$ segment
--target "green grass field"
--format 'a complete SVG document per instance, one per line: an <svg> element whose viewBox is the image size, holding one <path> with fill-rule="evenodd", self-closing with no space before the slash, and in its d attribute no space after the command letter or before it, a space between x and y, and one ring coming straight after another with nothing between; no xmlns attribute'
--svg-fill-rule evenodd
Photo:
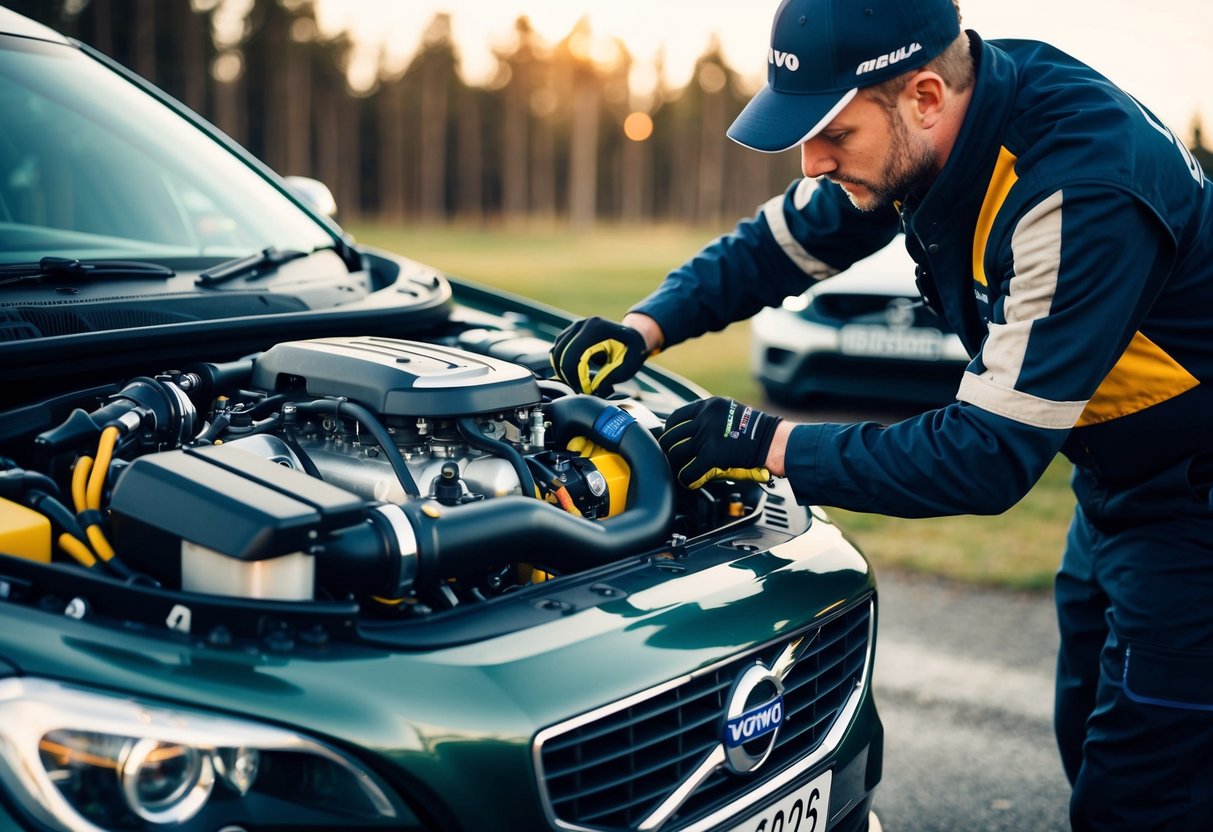
<svg viewBox="0 0 1213 832"><path fill-rule="evenodd" d="M657 285L666 272L682 263L707 241L727 229L691 229L676 227L628 228L601 227L582 235L551 227L480 228L439 226L413 227L360 224L349 229L360 242L396 251L457 276L509 290L582 315L595 314L616 319ZM878 568L897 568L940 575L968 582L1033 590L1049 587L1058 562L1074 501L1067 484L1071 465L1059 457L1020 505L997 517L966 516L920 520L904 520L832 509L830 515L862 548ZM760 404L762 392L748 371L749 325L743 322L668 351L654 360L717 393Z"/></svg>

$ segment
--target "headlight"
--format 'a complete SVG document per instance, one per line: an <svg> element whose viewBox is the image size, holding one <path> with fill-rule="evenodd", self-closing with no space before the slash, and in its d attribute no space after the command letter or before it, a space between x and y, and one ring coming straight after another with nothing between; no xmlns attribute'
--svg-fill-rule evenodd
<svg viewBox="0 0 1213 832"><path fill-rule="evenodd" d="M0 784L29 814L52 829L79 832L105 830L206 829L256 827L359 829L391 824L394 829L419 824L407 807L376 777L340 751L289 730L233 718L154 705L41 679L0 679Z"/></svg>
<svg viewBox="0 0 1213 832"><path fill-rule="evenodd" d="M808 293L790 296L784 298L782 304L782 308L793 313L800 313L807 309L810 305L813 297Z"/></svg>

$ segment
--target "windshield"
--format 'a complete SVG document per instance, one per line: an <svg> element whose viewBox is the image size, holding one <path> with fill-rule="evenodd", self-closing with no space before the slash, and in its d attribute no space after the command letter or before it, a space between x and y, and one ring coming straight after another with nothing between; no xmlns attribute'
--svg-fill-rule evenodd
<svg viewBox="0 0 1213 832"><path fill-rule="evenodd" d="M221 144L131 82L72 47L0 35L0 228L0 263L34 262L47 255L84 259L166 260L182 257L230 258L268 249L309 251L334 244L333 235Z"/></svg>

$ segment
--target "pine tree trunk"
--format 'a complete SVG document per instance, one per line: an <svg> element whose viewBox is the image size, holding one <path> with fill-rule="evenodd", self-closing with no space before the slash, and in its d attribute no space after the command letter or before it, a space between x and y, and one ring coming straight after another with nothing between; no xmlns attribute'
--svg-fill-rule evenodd
<svg viewBox="0 0 1213 832"><path fill-rule="evenodd" d="M381 88L379 99L379 211L385 219L400 221L406 215L404 159L405 142L404 109L398 84Z"/></svg>
<svg viewBox="0 0 1213 832"><path fill-rule="evenodd" d="M285 86L283 90L282 125L283 162L279 172L290 175L312 175L311 147L312 97L312 81L306 45L288 41L285 45L285 66L281 68L280 78Z"/></svg>
<svg viewBox="0 0 1213 832"><path fill-rule="evenodd" d="M455 208L458 214L479 223L484 217L483 168L484 144L482 138L483 127L479 101L470 91L465 91L461 97L458 126L458 165L457 176L458 188Z"/></svg>
<svg viewBox="0 0 1213 832"><path fill-rule="evenodd" d="M724 99L722 94L705 94L703 98L698 177L698 189L695 214L698 221L711 225L720 223L723 196L725 123Z"/></svg>
<svg viewBox="0 0 1213 832"><path fill-rule="evenodd" d="M531 179L528 158L531 81L528 61L520 60L511 65L513 74L505 91L502 148L502 211L506 219L524 216L531 206L528 197L528 184Z"/></svg>
<svg viewBox="0 0 1213 832"><path fill-rule="evenodd" d="M569 217L572 227L577 230L586 230L593 224L596 215L598 146L599 92L594 78L588 73L578 73L573 92L570 150Z"/></svg>
<svg viewBox="0 0 1213 832"><path fill-rule="evenodd" d="M431 60L424 63L421 75L421 115L419 127L419 146L421 163L419 167L419 209L422 220L435 221L443 219L445 214L445 187L447 164L447 153L448 87L449 75L440 61Z"/></svg>
<svg viewBox="0 0 1213 832"><path fill-rule="evenodd" d="M135 18L133 22L133 42L132 46L133 56L131 67L134 71L152 83L158 83L156 52L156 0L137 0L134 11Z"/></svg>

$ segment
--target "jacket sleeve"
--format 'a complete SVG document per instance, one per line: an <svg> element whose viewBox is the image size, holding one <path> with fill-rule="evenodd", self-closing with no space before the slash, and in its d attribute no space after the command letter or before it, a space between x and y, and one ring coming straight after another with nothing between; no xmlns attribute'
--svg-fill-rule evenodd
<svg viewBox="0 0 1213 832"><path fill-rule="evenodd" d="M787 474L799 501L904 517L1001 513L1023 497L1047 467L1130 342L1143 336L1137 331L1170 271L1175 244L1164 225L1141 203L1121 191L1088 186L1056 191L1021 215L996 255L997 269L986 269L998 283L982 348L965 373L955 404L891 426L822 424L798 426L792 431L787 454Z"/></svg>
<svg viewBox="0 0 1213 832"><path fill-rule="evenodd" d="M864 214L853 208L840 188L832 183L803 179L793 183L786 192L762 205L754 217L741 221L734 231L715 240L679 268L669 273L657 290L630 310L650 315L661 326L667 347L711 331L719 331L731 323L750 317L764 307L780 304L784 298L803 292L812 282L829 277L886 245L898 232L898 218L892 209Z"/></svg>

